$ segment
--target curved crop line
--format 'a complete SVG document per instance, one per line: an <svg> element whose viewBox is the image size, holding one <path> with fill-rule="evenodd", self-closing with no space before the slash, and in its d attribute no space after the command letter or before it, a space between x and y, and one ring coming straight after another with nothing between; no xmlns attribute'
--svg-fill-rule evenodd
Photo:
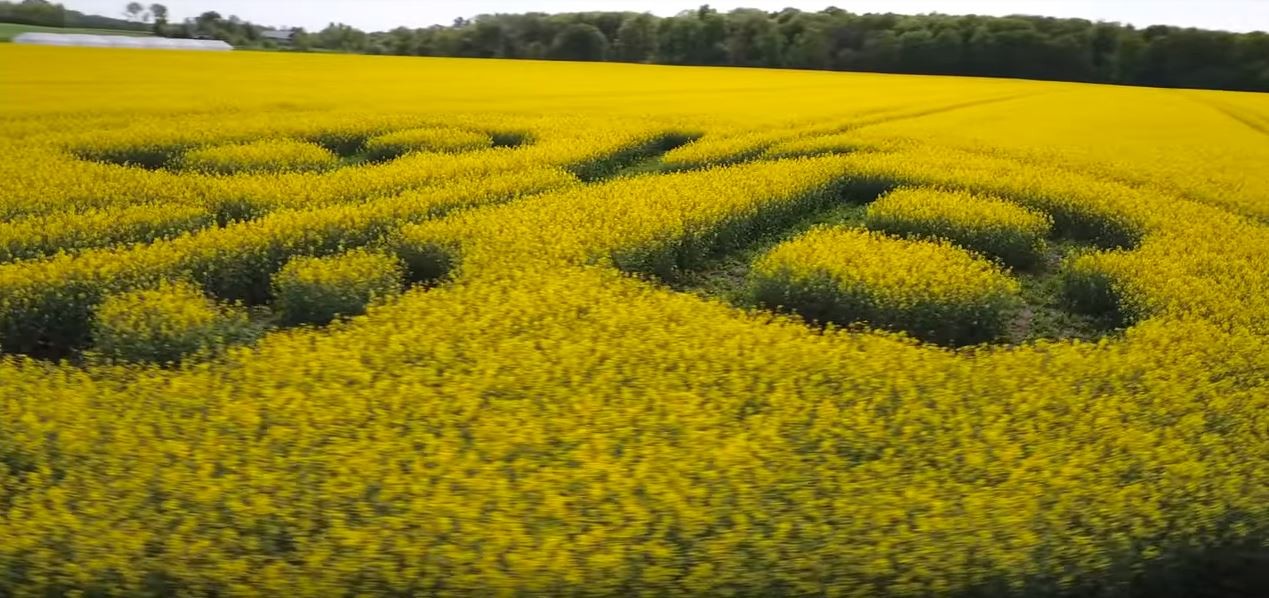
<svg viewBox="0 0 1269 598"><path fill-rule="evenodd" d="M969 108L977 107L1040 95L1046 92L1034 92L1032 93L1019 93L983 99L959 102L936 107L900 113L892 116L883 116L873 119L863 121L849 125L835 132L845 132L875 125L884 124L939 114L947 113Z"/></svg>
<svg viewBox="0 0 1269 598"><path fill-rule="evenodd" d="M647 138L634 141L626 146L615 148L608 152L565 167L584 183L593 183L620 175L630 170L638 170L642 164L651 169L661 157L670 151L700 138L701 134L696 132L667 130Z"/></svg>
<svg viewBox="0 0 1269 598"><path fill-rule="evenodd" d="M1264 118L1258 115L1253 116L1247 113L1242 109L1231 106L1227 104L1206 98L1197 97L1192 94L1186 94L1186 97L1196 102L1204 105L1223 114L1228 117L1244 125L1256 132L1262 135L1269 136L1269 121L1265 122L1260 121Z"/></svg>
<svg viewBox="0 0 1269 598"><path fill-rule="evenodd" d="M1006 160L1017 163L1021 167L1037 157L1042 158L1050 167L1079 176L1092 176L1103 181L1116 183L1135 188L1175 195L1183 199L1217 208L1255 222L1269 224L1269 216L1257 213L1233 204L1219 202L1182 188L1174 188L1161 184L1157 179L1127 172L1101 161L1091 165L1095 167L1090 171L1090 163L1084 162L1077 158L1055 154L1035 154L1022 150L1001 146L987 146L979 147L965 145L956 147L957 151L969 154ZM1269 135L1269 126L1264 129Z"/></svg>
<svg viewBox="0 0 1269 598"><path fill-rule="evenodd" d="M906 111L884 111L878 116L841 124L792 130L781 136L760 140L728 154L720 154L714 159L698 159L671 165L662 169L670 171L689 171L711 166L732 165L744 163L760 159L766 151L781 144L796 140L802 137L815 137L836 135L853 131L864 127L916 118L1017 99L1023 97L1037 95L1037 93L1019 93L952 103L925 109ZM817 152L809 155L821 155Z"/></svg>

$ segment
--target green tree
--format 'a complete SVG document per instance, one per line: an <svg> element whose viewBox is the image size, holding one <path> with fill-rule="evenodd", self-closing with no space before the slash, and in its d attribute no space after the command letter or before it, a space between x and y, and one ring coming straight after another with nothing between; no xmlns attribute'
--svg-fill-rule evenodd
<svg viewBox="0 0 1269 598"><path fill-rule="evenodd" d="M739 9L728 14L725 42L729 64L741 66L760 66L775 67L781 65L781 41L775 21L769 18L765 12L749 9Z"/></svg>
<svg viewBox="0 0 1269 598"><path fill-rule="evenodd" d="M698 54L694 57L693 64L710 65L724 64L727 58L726 44L727 32L727 22L725 17L707 5L702 5L697 12L697 17L701 23L701 40L697 46Z"/></svg>
<svg viewBox="0 0 1269 598"><path fill-rule="evenodd" d="M223 22L223 19L219 12L212 11L207 11L195 18L193 23L194 27L194 33L209 36L216 36L221 33L220 29Z"/></svg>
<svg viewBox="0 0 1269 598"><path fill-rule="evenodd" d="M295 50L303 52L309 51L314 45L314 36L302 28L295 28L292 34L292 45Z"/></svg>
<svg viewBox="0 0 1269 598"><path fill-rule="evenodd" d="M647 13L627 16L617 31L615 46L615 56L618 60L630 62L644 62L652 60L657 50L657 27L656 18Z"/></svg>
<svg viewBox="0 0 1269 598"><path fill-rule="evenodd" d="M386 42L384 46L385 52L396 55L410 55L415 53L415 45L414 32L410 29L406 27L398 27L388 32Z"/></svg>
<svg viewBox="0 0 1269 598"><path fill-rule="evenodd" d="M582 23L576 23L565 28L556 36L551 45L550 57L558 60L599 61L604 60L608 51L608 41L602 32L595 26Z"/></svg>
<svg viewBox="0 0 1269 598"><path fill-rule="evenodd" d="M165 33L165 29L168 23L168 8L163 4L150 4L149 11L153 17L153 32L161 36Z"/></svg>
<svg viewBox="0 0 1269 598"><path fill-rule="evenodd" d="M937 49L935 45L934 36L929 30L921 28L904 32L897 37L899 69L908 72L930 72L934 70L938 61Z"/></svg>
<svg viewBox="0 0 1269 598"><path fill-rule="evenodd" d="M891 30L881 30L869 34L865 39L859 57L863 67L867 70L886 72L892 71L899 66L900 54L900 45L897 37Z"/></svg>
<svg viewBox="0 0 1269 598"><path fill-rule="evenodd" d="M59 27L66 26L66 10L61 4L55 4L42 0L24 0L20 3L0 2L0 22L7 22Z"/></svg>
<svg viewBox="0 0 1269 598"><path fill-rule="evenodd" d="M693 64L700 52L702 23L693 15L682 15L662 20L658 30L657 62L668 64L676 64L680 65Z"/></svg>
<svg viewBox="0 0 1269 598"><path fill-rule="evenodd" d="M833 56L829 37L820 25L812 24L795 34L785 53L785 65L795 68L816 69L828 69L832 67Z"/></svg>
<svg viewBox="0 0 1269 598"><path fill-rule="evenodd" d="M340 23L331 23L325 28L316 34L316 46L327 49L348 52L360 52L369 48L368 37L366 33L350 26Z"/></svg>
<svg viewBox="0 0 1269 598"><path fill-rule="evenodd" d="M140 2L129 2L125 7L124 16L131 21L143 21L142 17L146 8Z"/></svg>
<svg viewBox="0 0 1269 598"><path fill-rule="evenodd" d="M506 28L501 20L482 17L477 18L471 30L469 39L473 55L477 57L492 58L503 58L516 56L516 52L512 47Z"/></svg>
<svg viewBox="0 0 1269 598"><path fill-rule="evenodd" d="M1124 36L1122 28L1114 24L1100 23L1092 28L1089 41L1092 53L1092 62L1096 75L1096 79L1100 81L1113 81L1119 68L1121 45L1121 41Z"/></svg>

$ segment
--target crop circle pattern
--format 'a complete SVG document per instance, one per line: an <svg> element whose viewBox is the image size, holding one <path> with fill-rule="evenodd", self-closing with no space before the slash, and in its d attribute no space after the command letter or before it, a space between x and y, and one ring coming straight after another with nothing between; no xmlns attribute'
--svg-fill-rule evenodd
<svg viewBox="0 0 1269 598"><path fill-rule="evenodd" d="M1263 184L1239 174L1263 155L1263 137L1176 92L1006 81L526 62L362 59L355 71L339 57L233 53L234 110L205 101L205 57L136 58L137 80L40 87L85 59L107 64L116 57L63 49L0 48L41 68L17 66L0 125L0 247L7 247L0 278L0 582L35 593L206 594L836 594L845 596L1162 594L1176 575L1262 543L1269 502L1263 432L1269 422L1269 233L1256 199ZM1072 244L1052 282L1084 309L1116 311L1125 329L1110 338L1047 340L953 350L884 332L812 328L795 319L717 301L728 289L688 285L706 269L740 279L761 251L817 224L867 227L868 202L900 186L994 198L1051 218L1050 249ZM248 305L260 338L173 366L92 362L97 310L183 280L187 297ZM334 260L360 249L400 257L414 286L335 326L279 329L257 315L276 305L274 277L296 259ZM166 167L190 149L275 138L311 141L346 160L379 134L442 126L489 135L492 147L454 153L418 152L326 171L206 175ZM268 84L270 68L307 61L290 82L321 93ZM542 80L569 82L585 91L570 95Z"/></svg>

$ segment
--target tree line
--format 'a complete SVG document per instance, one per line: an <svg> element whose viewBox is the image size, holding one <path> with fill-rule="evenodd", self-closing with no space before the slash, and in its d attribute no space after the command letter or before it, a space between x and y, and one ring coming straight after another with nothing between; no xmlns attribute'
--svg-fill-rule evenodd
<svg viewBox="0 0 1269 598"><path fill-rule="evenodd" d="M451 25L367 32L336 22L319 31L293 30L287 49L399 55L604 61L685 65L733 66L1004 77L1158 86L1269 91L1269 34L1258 32L1244 34L1168 26L1138 27L1090 20L1025 16L991 17L983 16L856 14L833 7L813 13L790 8L775 12L741 8L726 13L704 6L669 17L627 12L492 14L457 20ZM183 23L154 25L157 33L177 37L212 37L240 47L276 48L277 42L261 35L264 27L208 11ZM24 0L21 4L50 4L44 0Z"/></svg>
<svg viewBox="0 0 1269 598"><path fill-rule="evenodd" d="M636 62L681 65L714 65L903 73L1008 77L1160 86L1269 91L1269 34L1261 32L1245 34L1165 26L1138 28L1122 24L1027 16L998 17L933 15L857 14L834 8L812 13L789 8L778 12L741 9L723 13L704 6L670 17L610 12L484 15L445 26L417 29L399 28L366 36L344 35L338 39L349 43L330 49L389 54ZM323 30L313 44L320 47Z"/></svg>
<svg viewBox="0 0 1269 598"><path fill-rule="evenodd" d="M248 22L233 15L227 18L212 10L176 23L169 22L169 10L164 4L131 2L124 5L119 18L85 14L45 0L22 0L18 2L0 0L0 22L5 22L64 28L91 28L133 31L149 31L160 36L178 38L219 39L241 48L275 49L261 33L271 28Z"/></svg>
<svg viewBox="0 0 1269 598"><path fill-rule="evenodd" d="M143 31L149 29L148 24L117 18L87 14L66 8L60 4L56 4L43 0L23 0L19 2L0 1L0 22L53 27L62 27L116 29L132 31Z"/></svg>

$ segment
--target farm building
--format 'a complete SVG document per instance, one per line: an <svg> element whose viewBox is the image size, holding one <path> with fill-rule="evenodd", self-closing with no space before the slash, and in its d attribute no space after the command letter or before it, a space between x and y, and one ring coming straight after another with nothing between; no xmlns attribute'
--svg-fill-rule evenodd
<svg viewBox="0 0 1269 598"><path fill-rule="evenodd" d="M192 50L211 51L229 51L234 47L221 40L201 40L152 37L137 37L125 36L28 32L16 36L12 41L16 44L87 47L108 47L150 49Z"/></svg>
<svg viewBox="0 0 1269 598"><path fill-rule="evenodd" d="M275 44L279 47L288 48L294 46L294 39L296 31L292 29L272 29L260 31L260 37Z"/></svg>

